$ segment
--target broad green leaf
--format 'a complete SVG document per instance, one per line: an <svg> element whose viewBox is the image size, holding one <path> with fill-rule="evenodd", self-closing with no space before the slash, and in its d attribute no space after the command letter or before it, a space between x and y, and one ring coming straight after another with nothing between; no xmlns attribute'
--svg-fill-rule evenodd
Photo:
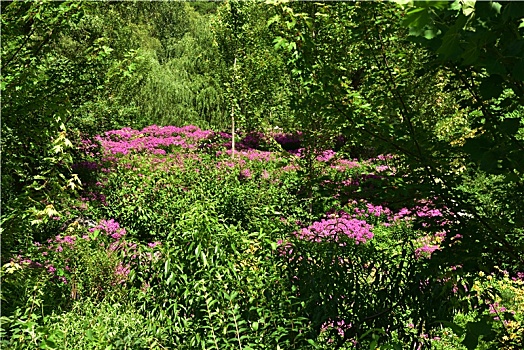
<svg viewBox="0 0 524 350"><path fill-rule="evenodd" d="M424 37L429 40L433 39L434 38L441 33L440 32L440 31L435 28L429 28L431 29L426 29L424 32Z"/></svg>
<svg viewBox="0 0 524 350"><path fill-rule="evenodd" d="M499 2L492 2L490 3L493 10L498 14L500 14L502 6Z"/></svg>
<svg viewBox="0 0 524 350"><path fill-rule="evenodd" d="M441 46L438 48L437 53L442 55L446 59L453 59L461 55L463 51L460 45L461 36L459 32L460 22L457 21L456 25L446 32L443 37ZM459 18L463 18L465 22L465 17L461 15Z"/></svg>
<svg viewBox="0 0 524 350"><path fill-rule="evenodd" d="M427 25L430 24L431 19L427 8L415 8L409 11L408 11L404 19L403 23L409 27L409 31L410 35L414 35L417 36L423 33L422 29Z"/></svg>
<svg viewBox="0 0 524 350"><path fill-rule="evenodd" d="M460 0L456 0L452 2L449 8L452 10L453 10L457 11L462 9L462 2Z"/></svg>
<svg viewBox="0 0 524 350"><path fill-rule="evenodd" d="M500 61L500 60L494 57L488 57L486 62L485 63L485 67L487 72L491 75L497 74L502 76L506 74L507 73L506 68Z"/></svg>
<svg viewBox="0 0 524 350"><path fill-rule="evenodd" d="M515 80L520 81L524 81L524 59L520 58L514 66L512 70L512 76Z"/></svg>
<svg viewBox="0 0 524 350"><path fill-rule="evenodd" d="M473 350L477 348L478 344L478 336L471 334L473 333L467 332L465 337L462 343L468 350Z"/></svg>
<svg viewBox="0 0 524 350"><path fill-rule="evenodd" d="M501 76L497 75L492 75L483 79L479 87L480 95L481 93L482 98L487 100L498 97L502 94L503 90L503 83L504 81Z"/></svg>
<svg viewBox="0 0 524 350"><path fill-rule="evenodd" d="M501 131L507 134L512 135L516 134L517 133L521 123L521 118L508 118L503 120L499 127Z"/></svg>
<svg viewBox="0 0 524 350"><path fill-rule="evenodd" d="M500 14L501 4L497 2L487 1L477 1L475 5L475 13L477 17L482 18L487 18L492 17L498 14Z"/></svg>
<svg viewBox="0 0 524 350"><path fill-rule="evenodd" d="M484 152L481 157L480 162L480 168L485 171L487 172L491 172L495 171L498 167L499 154L497 152L493 151L489 150L491 151Z"/></svg>
<svg viewBox="0 0 524 350"><path fill-rule="evenodd" d="M453 322L445 321L439 321L442 325L451 329L456 335L461 336L464 332L465 331L463 327L460 326Z"/></svg>
<svg viewBox="0 0 524 350"><path fill-rule="evenodd" d="M486 335L490 334L492 329L492 325L485 320L487 319L482 319L482 320L475 322L468 322L466 326L467 330L470 331L476 335Z"/></svg>

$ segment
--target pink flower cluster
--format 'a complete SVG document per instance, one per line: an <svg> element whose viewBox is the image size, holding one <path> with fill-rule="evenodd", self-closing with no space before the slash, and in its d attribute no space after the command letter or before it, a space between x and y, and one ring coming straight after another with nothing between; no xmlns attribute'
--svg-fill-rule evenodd
<svg viewBox="0 0 524 350"><path fill-rule="evenodd" d="M235 155L242 159L247 159L251 161L259 160L260 161L270 161L276 158L274 153L267 151L263 151L251 149L249 150L236 150ZM231 156L233 151L230 149L225 151L217 151L216 154L217 157L225 154Z"/></svg>
<svg viewBox="0 0 524 350"><path fill-rule="evenodd" d="M116 278L117 276L117 281L116 283L120 284L124 284L127 280L127 278L130 272L131 268L129 265L124 265L121 261L117 267L116 266L115 273Z"/></svg>
<svg viewBox="0 0 524 350"><path fill-rule="evenodd" d="M129 128L108 131L101 135L95 137L95 141L99 142L107 154L121 154L125 155L134 152L145 152L162 155L166 153L165 149L171 146L177 146L190 149L195 149L197 143L209 137L213 132L209 130L202 130L195 126L191 125L182 127L170 126L162 126L153 125L145 128L140 131Z"/></svg>
<svg viewBox="0 0 524 350"><path fill-rule="evenodd" d="M260 147L264 142L265 140L265 136L263 133L259 132L251 132L247 134L246 134L242 140L241 140L240 144L251 149L256 149Z"/></svg>
<svg viewBox="0 0 524 350"><path fill-rule="evenodd" d="M352 323L346 323L346 321L342 319L337 321L331 320L323 323L321 327L321 332L325 332L329 329L331 329L335 328L338 332L339 336L344 337L345 331L346 331L351 328L352 328Z"/></svg>
<svg viewBox="0 0 524 350"><path fill-rule="evenodd" d="M277 143L278 143L286 150L291 150L300 148L301 140L302 142L303 134L299 131L293 134L279 133L277 133L273 134L273 137Z"/></svg>
<svg viewBox="0 0 524 350"><path fill-rule="evenodd" d="M362 165L356 160L340 159L335 162L335 163L331 165L331 168L335 169L338 171L343 171L354 168L360 167Z"/></svg>
<svg viewBox="0 0 524 350"><path fill-rule="evenodd" d="M493 317L494 320L499 321L500 319L500 315L506 312L508 312L507 308L501 305L497 302L492 303L494 304L489 304L489 313L496 316ZM514 310L509 313L514 314L515 314Z"/></svg>
<svg viewBox="0 0 524 350"><path fill-rule="evenodd" d="M519 281L524 281L524 272L517 272L517 276L516 277L512 277L512 280L516 281L521 280Z"/></svg>
<svg viewBox="0 0 524 350"><path fill-rule="evenodd" d="M109 236L116 240L118 240L127 234L125 228L121 228L118 222L117 222L113 219L109 219L111 220L101 220L99 224L98 225L94 227L89 229L89 232L93 232L97 230L99 230Z"/></svg>
<svg viewBox="0 0 524 350"><path fill-rule="evenodd" d="M422 257L430 257L433 252L440 249L439 245L425 244L423 246L415 249L415 257L418 259Z"/></svg>
<svg viewBox="0 0 524 350"><path fill-rule="evenodd" d="M389 221L392 217L392 211L388 208L381 205L375 205L371 203L367 202L365 204L366 209L362 209L358 207L354 208L354 211L356 215L366 217L371 216L378 217L385 216Z"/></svg>
<svg viewBox="0 0 524 350"><path fill-rule="evenodd" d="M25 258L21 254L11 261L18 262L27 268L40 269L52 276L57 281L63 284L68 284L69 274L75 272L75 265L70 256L75 256L78 244L82 242L91 241L103 249L104 249L108 256L119 252L118 263L115 268L113 278L111 285L124 284L127 280L132 267L140 263L139 259L140 255L137 244L125 241L126 232L125 228L120 227L119 223L113 219L101 220L97 226L89 229L90 232L100 231L104 236L97 236L84 234L83 236L71 235L57 235L53 238L47 239L47 244L43 244L39 242L33 242L40 257L35 259ZM144 255L146 262L150 262L161 257L160 251L157 251L162 242L155 241L147 244L146 251ZM114 240L106 245L108 236Z"/></svg>
<svg viewBox="0 0 524 350"><path fill-rule="evenodd" d="M316 157L316 160L322 162L327 162L334 158L336 156L336 152L332 150L326 150Z"/></svg>
<svg viewBox="0 0 524 350"><path fill-rule="evenodd" d="M366 221L353 218L345 212L340 212L338 217L334 217L318 221L296 233L297 237L305 240L317 242L327 241L332 241L339 242L340 238L345 237L353 239L356 244L365 243L373 238L373 234L372 232L373 226L367 223Z"/></svg>

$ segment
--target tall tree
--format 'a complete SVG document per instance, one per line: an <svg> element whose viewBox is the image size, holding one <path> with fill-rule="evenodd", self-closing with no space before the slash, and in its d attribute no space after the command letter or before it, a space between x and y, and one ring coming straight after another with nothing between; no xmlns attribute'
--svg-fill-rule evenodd
<svg viewBox="0 0 524 350"><path fill-rule="evenodd" d="M121 58L115 57L114 50L103 36L98 35L91 22L94 6L90 3L41 1L2 2L2 73L1 79L2 127L2 226L5 248L21 240L31 239L27 225L30 218L37 219L53 215L61 200L67 198L66 188L75 189L79 184L78 178L71 172L72 157L71 128L77 110L85 105L108 97L110 91L125 73L130 74L129 60L125 59L126 53L121 53Z"/></svg>
<svg viewBox="0 0 524 350"><path fill-rule="evenodd" d="M234 111L234 115L238 128L247 131L261 130L273 126L279 126L290 127L293 122L293 114L289 106L289 97L291 93L289 86L289 75L285 68L284 57L275 50L272 42L275 34L273 28L267 25L269 19L276 13L275 8L255 1L240 2L236 1L226 1L219 7L214 24L215 35L221 55L229 69L222 80L227 84L229 107L229 111Z"/></svg>

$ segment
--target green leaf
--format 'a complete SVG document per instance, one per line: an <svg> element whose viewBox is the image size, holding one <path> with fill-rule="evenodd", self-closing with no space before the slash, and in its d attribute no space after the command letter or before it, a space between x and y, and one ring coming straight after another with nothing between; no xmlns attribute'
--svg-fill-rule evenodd
<svg viewBox="0 0 524 350"><path fill-rule="evenodd" d="M460 35L457 30L458 29L454 28L447 31L442 38L442 42L441 46L437 49L437 53L441 55L446 59L452 59L457 57L461 55L463 50L460 45Z"/></svg>
<svg viewBox="0 0 524 350"><path fill-rule="evenodd" d="M467 139L463 147L462 148L465 153L469 154L472 160L475 161L479 161L482 157L484 153L487 149L486 146L490 146L489 145L484 138L480 137L476 138Z"/></svg>
<svg viewBox="0 0 524 350"><path fill-rule="evenodd" d="M497 166L499 158L497 152L493 151L489 150L491 151L484 152L480 160L480 168L485 171L487 172L491 172L497 168Z"/></svg>
<svg viewBox="0 0 524 350"><path fill-rule="evenodd" d="M44 347L45 348L55 349L56 348L56 344L51 340L47 339L44 339L42 344Z"/></svg>
<svg viewBox="0 0 524 350"><path fill-rule="evenodd" d="M498 75L492 75L482 80L479 89L482 98L487 100L498 97L502 94L503 90L503 82L504 82L502 77Z"/></svg>
<svg viewBox="0 0 524 350"><path fill-rule="evenodd" d="M514 66L511 73L513 78L518 81L524 81L524 59L520 58L518 61Z"/></svg>
<svg viewBox="0 0 524 350"><path fill-rule="evenodd" d="M480 336L486 336L490 334L492 329L492 325L487 322L485 318L481 320L476 322L468 322L466 326L467 331L466 336L463 343L469 350L475 349L478 345L478 341Z"/></svg>
<svg viewBox="0 0 524 350"><path fill-rule="evenodd" d="M268 27L272 24L276 22L276 23L280 22L280 16L278 15L274 15L276 16L271 17L267 22L266 26Z"/></svg>
<svg viewBox="0 0 524 350"><path fill-rule="evenodd" d="M505 133L511 135L513 135L517 133L521 123L521 118L508 118L504 120L503 120L499 127L500 130Z"/></svg>
<svg viewBox="0 0 524 350"><path fill-rule="evenodd" d="M456 335L460 336L464 334L464 328L460 326L455 323L447 321L439 321L442 325L451 329Z"/></svg>
<svg viewBox="0 0 524 350"><path fill-rule="evenodd" d="M499 2L492 2L490 3L493 10L498 14L500 14L502 6Z"/></svg>
<svg viewBox="0 0 524 350"><path fill-rule="evenodd" d="M476 322L469 322L466 326L466 328L472 332L477 335L486 335L490 334L492 329L492 326L485 318L481 320Z"/></svg>
<svg viewBox="0 0 524 350"><path fill-rule="evenodd" d="M475 4L475 13L477 17L482 18L488 18L500 14L501 7L502 7L500 3L496 2L488 1L477 1Z"/></svg>
<svg viewBox="0 0 524 350"><path fill-rule="evenodd" d="M309 344L315 348L318 348L319 347L317 343L312 339L308 339L307 341Z"/></svg>
<svg viewBox="0 0 524 350"><path fill-rule="evenodd" d="M408 11L403 21L404 25L408 26L410 35L418 36L422 34L422 30L425 26L429 24L431 19L427 8L415 8L409 11Z"/></svg>
<svg viewBox="0 0 524 350"><path fill-rule="evenodd" d="M166 282L167 285L170 285L173 281L174 277L174 273L171 273L169 277Z"/></svg>
<svg viewBox="0 0 524 350"><path fill-rule="evenodd" d="M476 336L471 333L466 333L466 335L462 343L468 350L475 350L478 344L478 336Z"/></svg>
<svg viewBox="0 0 524 350"><path fill-rule="evenodd" d="M429 40L433 39L434 38L439 34L440 34L440 31L435 28L429 28L431 29L426 29L424 32L424 37Z"/></svg>
<svg viewBox="0 0 524 350"><path fill-rule="evenodd" d="M280 37L276 37L273 41L275 50L276 49L279 49L281 47L287 47L287 40L285 38L278 36Z"/></svg>
<svg viewBox="0 0 524 350"><path fill-rule="evenodd" d="M450 8L451 10L458 11L462 9L462 5L460 0L456 0L450 5L449 9Z"/></svg>
<svg viewBox="0 0 524 350"><path fill-rule="evenodd" d="M500 60L494 57L489 57L486 62L485 65L486 71L491 75L497 74L502 76L506 74L506 69L504 65L500 62Z"/></svg>
<svg viewBox="0 0 524 350"><path fill-rule="evenodd" d="M206 256L206 255L202 250L201 254L204 265L205 266L209 266L208 263Z"/></svg>
<svg viewBox="0 0 524 350"><path fill-rule="evenodd" d="M169 272L170 272L170 259L166 259L164 266L164 276L167 277Z"/></svg>
<svg viewBox="0 0 524 350"><path fill-rule="evenodd" d="M477 41L473 41L468 44L468 45L461 56L463 60L462 64L467 65L471 65L475 63L478 59L481 51Z"/></svg>

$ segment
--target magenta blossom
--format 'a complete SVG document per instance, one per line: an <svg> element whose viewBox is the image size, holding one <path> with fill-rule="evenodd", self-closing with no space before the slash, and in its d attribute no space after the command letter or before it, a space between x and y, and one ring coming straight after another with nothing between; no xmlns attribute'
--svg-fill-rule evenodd
<svg viewBox="0 0 524 350"><path fill-rule="evenodd" d="M125 228L121 228L118 222L117 222L113 219L109 219L111 220L101 220L99 224L93 228L89 229L90 232L95 232L93 231L99 230L109 236L116 240L118 240L127 234Z"/></svg>
<svg viewBox="0 0 524 350"><path fill-rule="evenodd" d="M152 242L148 243L148 246L151 248L155 248L157 246L161 245L161 242L157 241L156 242Z"/></svg>
<svg viewBox="0 0 524 350"><path fill-rule="evenodd" d="M337 242L343 237L347 237L353 239L356 244L365 243L373 238L372 228L374 227L363 220L352 218L347 214L341 211L342 216L318 221L296 233L299 238L311 241L320 242L327 240L331 240Z"/></svg>

